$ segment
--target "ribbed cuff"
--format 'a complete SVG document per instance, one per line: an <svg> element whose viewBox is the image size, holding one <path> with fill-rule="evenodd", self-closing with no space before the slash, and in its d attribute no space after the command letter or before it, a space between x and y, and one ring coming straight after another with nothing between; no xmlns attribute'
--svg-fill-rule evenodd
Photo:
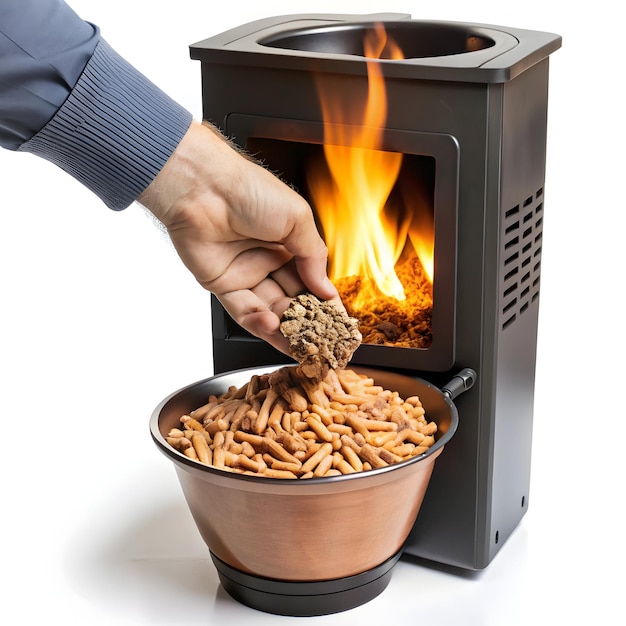
<svg viewBox="0 0 626 626"><path fill-rule="evenodd" d="M18 148L51 161L90 189L112 210L121 210L132 204L158 174L192 123L192 115L168 96L114 51L105 41L101 40L74 89L53 118L42 130Z"/></svg>

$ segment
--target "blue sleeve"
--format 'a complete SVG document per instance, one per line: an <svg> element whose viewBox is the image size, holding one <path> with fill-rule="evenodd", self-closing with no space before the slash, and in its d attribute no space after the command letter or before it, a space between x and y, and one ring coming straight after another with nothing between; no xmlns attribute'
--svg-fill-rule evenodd
<svg viewBox="0 0 626 626"><path fill-rule="evenodd" d="M83 21L60 0L1 0L0 5L0 43L0 75L0 102L6 93L24 103L21 108L13 104L0 105L0 141L2 146L37 155L55 164L93 191L110 209L121 210L131 204L158 174L189 128L192 116L125 60L101 37L97 28ZM47 26L33 27L33 15L38 14L47 15ZM5 68L5 51L22 61L9 69Z"/></svg>

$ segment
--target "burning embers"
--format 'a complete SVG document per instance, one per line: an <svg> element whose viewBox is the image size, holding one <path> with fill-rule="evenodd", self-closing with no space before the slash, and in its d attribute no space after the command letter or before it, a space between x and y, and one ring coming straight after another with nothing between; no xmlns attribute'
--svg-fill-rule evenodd
<svg viewBox="0 0 626 626"><path fill-rule="evenodd" d="M313 163L307 173L310 198L318 216L329 251L329 275L341 294L349 314L359 319L364 343L423 348L428 347L432 339L431 319L434 265L433 188L434 164L429 164L430 174L415 171L416 164L433 160L426 158L412 160L401 153L382 150L387 111L387 99L381 64L369 59L402 59L402 53L387 36L382 25L365 32L364 48L368 73L368 93L361 121L354 119L354 107L333 98L331 91L319 80L319 88L324 124L323 158Z"/></svg>

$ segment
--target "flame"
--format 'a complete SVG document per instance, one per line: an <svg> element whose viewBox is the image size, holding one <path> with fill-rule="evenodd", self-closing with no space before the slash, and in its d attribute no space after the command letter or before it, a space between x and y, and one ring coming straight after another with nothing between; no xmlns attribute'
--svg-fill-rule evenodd
<svg viewBox="0 0 626 626"><path fill-rule="evenodd" d="M431 200L426 197L424 185L419 185L416 181L411 181L412 185L405 182L405 197L409 195L410 201L407 197L406 205L411 207L409 238L428 280L432 286L434 275L434 224L432 212L430 208Z"/></svg>
<svg viewBox="0 0 626 626"><path fill-rule="evenodd" d="M416 246L418 238L411 209L403 212L403 217L392 216L388 202L399 175L403 159L402 153L382 151L383 131L387 116L387 97L381 63L370 61L384 58L403 59L402 51L388 38L382 24L367 32L364 42L368 79L368 96L360 123L355 124L353 109L347 112L342 109L342 103L333 97L330 89L319 88L324 125L324 155L326 163L310 169L308 175L311 198L321 222L330 254L329 276L333 282L347 276L359 276L372 282L383 295L402 301L406 299L405 290L396 272L395 266L403 252L407 240L411 241L420 257L430 253L430 271L424 267L432 282L432 239ZM360 295L353 304L355 310L365 306L367 298Z"/></svg>
<svg viewBox="0 0 626 626"><path fill-rule="evenodd" d="M432 242L432 238L425 237L422 233L411 233L411 241L428 279L431 284L433 283L434 275L434 252Z"/></svg>

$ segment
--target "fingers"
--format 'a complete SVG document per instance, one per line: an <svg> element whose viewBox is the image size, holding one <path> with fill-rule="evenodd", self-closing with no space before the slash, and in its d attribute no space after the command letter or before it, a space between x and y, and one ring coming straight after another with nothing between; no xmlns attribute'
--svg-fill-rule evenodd
<svg viewBox="0 0 626 626"><path fill-rule="evenodd" d="M293 297L307 290L306 286L298 273L294 258L281 267L271 273L270 276L282 289L287 296Z"/></svg>
<svg viewBox="0 0 626 626"><path fill-rule="evenodd" d="M281 268L290 260L291 256L282 245L263 244L262 246L250 248L235 255L223 270L220 275L210 281L204 282L203 286L217 295L222 293L235 292L254 288L271 274Z"/></svg>
<svg viewBox="0 0 626 626"><path fill-rule="evenodd" d="M328 248L319 233L315 224L310 207L306 204L308 213L296 222L295 227L285 241L285 247L293 255L295 262L295 272L306 289L323 300L333 300L340 304L340 298L336 288L327 276Z"/></svg>
<svg viewBox="0 0 626 626"><path fill-rule="evenodd" d="M255 164L250 164L248 184L245 188L245 194L240 199L239 210L229 215L233 229L245 236L251 236L268 241L280 242L295 260L295 267L301 287L299 289L288 279L287 292L299 293L304 288L324 300L340 300L337 291L327 276L328 249L317 228L311 207L305 199L268 171ZM249 218L249 208L250 198L256 203L256 221L251 222Z"/></svg>
<svg viewBox="0 0 626 626"><path fill-rule="evenodd" d="M291 299L273 279L264 280L252 290L239 290L216 295L230 316L243 328L255 336L265 341L281 352L288 354L289 344L279 330L280 316L288 306Z"/></svg>
<svg viewBox="0 0 626 626"><path fill-rule="evenodd" d="M297 273L308 290L322 300L332 300L342 306L341 299L336 288L327 276L326 270L327 262L326 258L314 257L308 258L295 258L295 264L297 269Z"/></svg>
<svg viewBox="0 0 626 626"><path fill-rule="evenodd" d="M208 290L217 294L250 289L255 290L266 278L270 278L281 287L285 295L292 297L309 290L319 297L326 300L338 297L336 289L326 277L325 259L292 259L285 247L279 244L260 243L239 242L239 248L227 267L223 268L218 276L202 283Z"/></svg>

